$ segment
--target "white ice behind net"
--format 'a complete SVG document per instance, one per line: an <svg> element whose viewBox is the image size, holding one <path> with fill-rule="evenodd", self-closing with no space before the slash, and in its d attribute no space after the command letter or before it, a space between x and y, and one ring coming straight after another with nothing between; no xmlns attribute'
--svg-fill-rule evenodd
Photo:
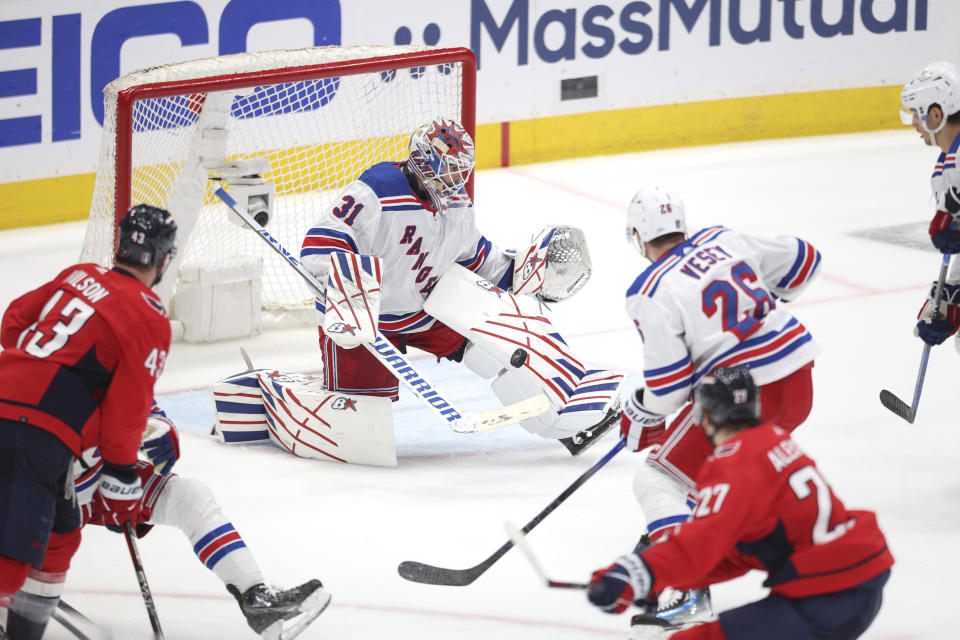
<svg viewBox="0 0 960 640"><path fill-rule="evenodd" d="M408 137L415 128L438 114L460 120L462 73L459 63L410 68L401 55L425 49L420 47L331 47L232 55L148 69L123 76L106 87L105 118L99 168L81 260L110 265L114 246L116 181L115 177L117 92L131 86L320 64L328 62L397 55L397 70L290 82L232 90L240 95L233 97L227 124L226 159L267 158L272 169L262 177L275 185L277 197L268 230L289 251L297 256L303 236L322 210L333 205L341 189L374 162L406 159ZM263 260L263 309L292 310L312 307L314 297L298 275L251 230L228 220L228 210L208 193L196 213L195 227L178 218L182 231L179 238L181 270L202 266L230 266L251 258ZM166 207L173 187L188 158L206 93L192 93L168 98L140 100L134 103L130 204L145 203Z"/></svg>

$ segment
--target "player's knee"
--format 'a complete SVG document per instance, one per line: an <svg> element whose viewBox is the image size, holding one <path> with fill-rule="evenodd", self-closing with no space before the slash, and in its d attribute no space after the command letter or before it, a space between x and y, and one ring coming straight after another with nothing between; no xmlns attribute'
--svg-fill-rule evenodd
<svg viewBox="0 0 960 640"><path fill-rule="evenodd" d="M81 542L81 528L63 533L52 532L43 561L43 571L50 573L63 573L69 569L70 563Z"/></svg>
<svg viewBox="0 0 960 640"><path fill-rule="evenodd" d="M0 595L11 595L19 590L25 581L30 569L30 565L25 562L6 556L0 555Z"/></svg>
<svg viewBox="0 0 960 640"><path fill-rule="evenodd" d="M207 485L198 479L185 477L177 475L170 478L160 495L155 506L150 522L154 524L160 524L174 526L186 531L190 530L197 522L202 522L221 510L220 506L212 492Z"/></svg>
<svg viewBox="0 0 960 640"><path fill-rule="evenodd" d="M687 490L649 464L643 464L634 477L634 493L647 521L648 531L652 536L659 531L671 528L685 521L689 516L691 507Z"/></svg>

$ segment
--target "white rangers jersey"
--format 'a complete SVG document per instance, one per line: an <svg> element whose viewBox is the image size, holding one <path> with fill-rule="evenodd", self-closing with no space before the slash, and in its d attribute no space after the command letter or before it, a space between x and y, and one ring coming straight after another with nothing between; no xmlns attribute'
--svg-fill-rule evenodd
<svg viewBox="0 0 960 640"><path fill-rule="evenodd" d="M338 204L322 214L317 222L307 233L302 246L300 259L304 266L322 282L326 282L330 252L341 251L381 257L382 263L382 285L379 328L383 334L420 332L433 325L434 319L423 311L424 301L441 275L456 262L502 288L509 288L512 277L512 259L506 256L476 229L473 206L466 194L446 212L438 213L416 195L402 170L403 162L384 162L372 166L346 188ZM323 312L323 305L318 300L318 310Z"/></svg>
<svg viewBox="0 0 960 640"><path fill-rule="evenodd" d="M938 210L947 212L960 219L960 169L957 168L956 157L960 144L960 133L951 143L948 153L941 152L935 165L934 171L931 176L931 186ZM951 284L960 284L960 260L952 259L947 281Z"/></svg>
<svg viewBox="0 0 960 640"><path fill-rule="evenodd" d="M626 307L644 342L645 407L666 416L686 402L699 379L715 367L739 364L748 366L758 386L779 380L810 363L821 350L805 327L781 306L801 293L817 272L821 255L809 243L794 237L760 239L718 226L702 229L660 258L638 277L627 292Z"/></svg>

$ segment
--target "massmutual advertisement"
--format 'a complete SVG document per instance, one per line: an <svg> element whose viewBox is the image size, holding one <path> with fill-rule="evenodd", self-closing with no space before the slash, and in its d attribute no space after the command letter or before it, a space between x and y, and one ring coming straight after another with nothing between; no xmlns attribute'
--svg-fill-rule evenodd
<svg viewBox="0 0 960 640"><path fill-rule="evenodd" d="M477 60L477 138L481 167L689 144L882 128L895 125L898 88L925 63L940 59L960 61L960 4L951 0L644 0L597 2L590 0L278 0L183 0L149 3L118 0L5 0L0 6L0 228L84 218L99 154L103 109L102 88L119 75L146 67L237 52L333 45L408 44L471 48Z"/></svg>

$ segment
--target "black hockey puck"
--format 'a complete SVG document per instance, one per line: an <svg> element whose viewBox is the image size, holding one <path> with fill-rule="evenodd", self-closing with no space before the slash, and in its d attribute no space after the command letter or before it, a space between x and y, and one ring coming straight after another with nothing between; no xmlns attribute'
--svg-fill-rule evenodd
<svg viewBox="0 0 960 640"><path fill-rule="evenodd" d="M525 363L527 359L528 355L526 351L521 348L517 348L513 353L510 359L510 363L513 367L518 368L522 367Z"/></svg>

